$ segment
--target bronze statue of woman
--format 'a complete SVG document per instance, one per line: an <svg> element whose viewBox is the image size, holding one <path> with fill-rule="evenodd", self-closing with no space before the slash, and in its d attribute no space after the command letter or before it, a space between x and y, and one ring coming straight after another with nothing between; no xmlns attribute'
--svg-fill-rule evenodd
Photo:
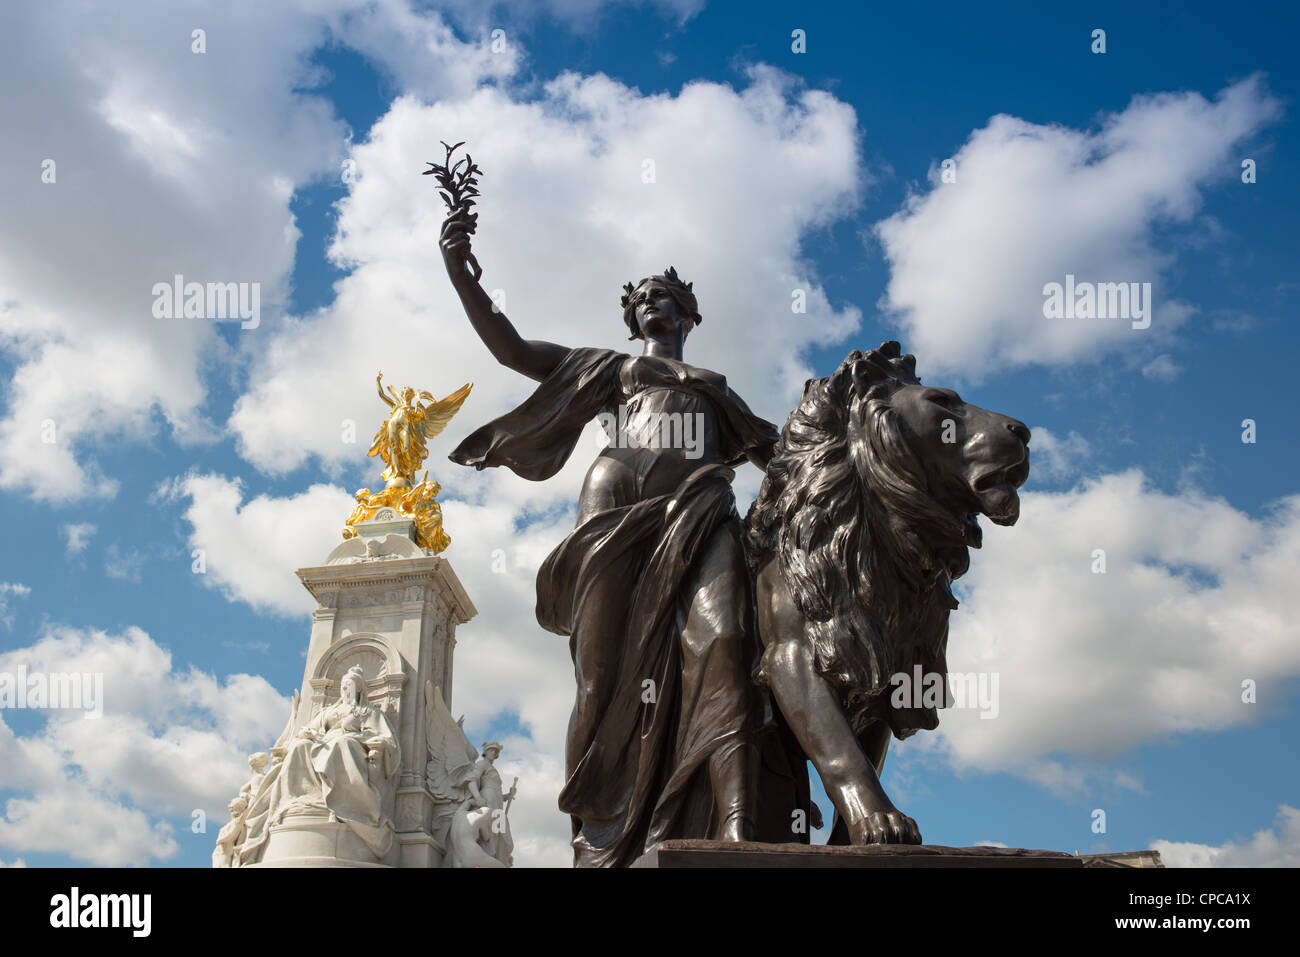
<svg viewBox="0 0 1300 957"><path fill-rule="evenodd" d="M574 529L543 563L537 578L537 617L543 628L569 637L578 690L566 740L566 780L558 805L572 817L576 866L626 866L656 842L670 838L751 839L754 830L762 702L751 678L758 654L752 595L731 484L734 467L748 460L764 469L778 435L773 425L753 414L721 375L683 362L684 340L701 319L694 292L672 269L624 287L623 320L644 349L638 357L603 348L570 348L546 341L524 339L484 291L470 244L476 218L464 207L447 217L439 242L447 271L475 331L499 363L542 384L519 407L474 432L449 457L477 468L504 465L522 477L541 481L555 474L569 458L587 422L603 413L619 423L625 436L602 451L585 476ZM686 449L662 423L688 420L703 438Z"/></svg>

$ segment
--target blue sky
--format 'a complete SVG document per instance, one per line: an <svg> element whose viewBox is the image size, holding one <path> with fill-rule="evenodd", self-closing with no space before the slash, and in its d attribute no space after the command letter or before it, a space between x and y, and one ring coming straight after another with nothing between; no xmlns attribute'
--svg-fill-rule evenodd
<svg viewBox="0 0 1300 957"><path fill-rule="evenodd" d="M382 5L363 14L341 0L323 13L291 3L239 17L201 6L133 6L114 27L56 3L2 30L5 224L0 224L0 503L12 541L0 568L0 670L24 662L115 660L101 729L35 711L0 713L0 863L205 865L245 753L270 745L301 676L309 621L292 568L323 559L354 489L377 479L364 447L334 448L337 418L353 413L366 435L380 420L369 382L376 367L442 395L473 378L477 392L428 460L446 490L452 561L484 615L460 631L456 706L474 735L507 741L503 767L521 777L519 835L537 830L523 863L562 863L565 822L553 808L566 689L563 650L529 618L530 558L502 578L484 570L492 548L542 555L564 532L585 459L541 490L508 476L462 474L442 458L456 440L524 395L527 386L489 361L454 307L436 250L437 198L417 174L439 139L466 138L484 170L480 258L525 336L622 349L618 287L673 262L700 290L705 323L687 358L723 372L755 408L779 422L806 374L827 375L848 350L900 337L924 378L1033 426L1036 456L1020 526L987 530L953 620L951 661L1000 669L1006 698L998 721L952 721L891 751L884 784L932 842L1115 851L1160 846L1171 862L1297 863L1300 777L1293 755L1300 655L1294 588L1300 524L1280 501L1299 494L1295 427L1297 143L1293 7L1263 4L1244 14L1210 4L966 7L696 3L499 6ZM1157 306L1150 335L1086 329L1070 340L1046 328L1036 288L1071 271L1098 281L1153 281ZM259 328L163 325L148 317L148 279L205 273L273 288ZM632 202L615 165L626 155L658 158L661 181ZM44 88L19 91L12 78L39 61L55 72ZM613 211L618 224L556 210L557 196ZM794 286L815 290L807 316L783 309ZM33 443L46 417L63 431L55 452ZM1243 677L1260 683L1257 705L1231 706ZM509 57L483 55L492 28L505 29ZM1087 570L1092 547L1112 549L1105 579ZM716 102L732 144L704 137ZM207 24L208 53L187 49L192 25ZM957 156L957 184L938 181L939 163ZM58 159L58 184L39 182L44 157ZM1016 552L1043 559L1031 586ZM191 832L192 808L213 815L206 833ZM754 473L737 484L742 512L758 481ZM209 573L191 572L193 548L208 552ZM702 181L728 216L697 202ZM791 52L791 30L806 30L807 53ZM351 157L362 178L344 183L338 169ZM1106 53L1089 52L1095 27L1106 30ZM1256 160L1257 183L1240 181L1245 157ZM1095 808L1106 810L1106 834L1091 831ZM990 121L1015 117L1017 137Z"/></svg>

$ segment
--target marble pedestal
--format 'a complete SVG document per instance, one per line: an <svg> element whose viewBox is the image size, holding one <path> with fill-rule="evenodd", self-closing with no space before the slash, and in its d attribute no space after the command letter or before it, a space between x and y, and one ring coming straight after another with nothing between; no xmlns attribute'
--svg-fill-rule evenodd
<svg viewBox="0 0 1300 957"><path fill-rule="evenodd" d="M247 866L256 867L382 867L389 866L380 861L346 824L332 820L324 814L286 816L282 822L271 829L266 848L259 863Z"/></svg>
<svg viewBox="0 0 1300 957"><path fill-rule="evenodd" d="M395 832L389 852L380 859L344 825L330 820L328 814L295 814L270 827L260 866L358 866L439 867L444 849L433 831L433 800L425 785L427 747L424 699L426 681L442 689L443 699L451 707L456 626L468 622L477 612L448 561L415 545L413 521L384 508L370 521L356 525L357 537L340 543L322 565L298 569L298 576L317 601L306 658L301 700L289 739L321 709L339 698L341 677L356 664L364 670L367 702L385 712L401 745L400 767L388 795Z"/></svg>

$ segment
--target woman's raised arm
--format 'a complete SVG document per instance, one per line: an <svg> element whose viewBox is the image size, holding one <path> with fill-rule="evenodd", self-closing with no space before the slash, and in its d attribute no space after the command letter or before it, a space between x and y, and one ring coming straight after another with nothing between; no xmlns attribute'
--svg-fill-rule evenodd
<svg viewBox="0 0 1300 957"><path fill-rule="evenodd" d="M555 343L523 339L502 311L498 310L469 267L471 255L469 230L477 216L462 214L450 216L443 225L440 244L445 266L473 328L498 362L511 369L538 381L545 379L570 350Z"/></svg>

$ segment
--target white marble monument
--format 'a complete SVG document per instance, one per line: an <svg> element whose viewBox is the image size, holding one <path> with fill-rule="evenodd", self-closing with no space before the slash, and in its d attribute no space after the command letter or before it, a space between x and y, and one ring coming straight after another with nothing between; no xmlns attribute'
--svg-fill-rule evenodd
<svg viewBox="0 0 1300 957"><path fill-rule="evenodd" d="M229 806L232 817L220 833L212 859L215 867L322 866L375 867L510 866L512 845L506 815L513 792L504 796L494 762L502 746L487 741L481 758L450 713L456 626L469 621L477 612L448 561L417 544L416 520L391 508L379 508L371 519L353 524L354 535L333 550L322 565L299 569L297 574L316 599L301 696L295 695L288 724L273 748L250 757L251 778Z"/></svg>
<svg viewBox="0 0 1300 957"><path fill-rule="evenodd" d="M443 529L438 483L415 478L428 452L427 441L440 433L470 395L470 383L441 400L411 387L384 390L381 373L375 377L379 397L389 410L367 454L383 459L385 487L377 492L361 489L342 533L344 541L320 564L296 572L319 604L313 615L301 696L294 694L289 721L272 749L249 756L251 777L228 806L231 818L218 835L212 866L510 867L513 846L506 817L515 789L504 795L494 762L502 746L486 741L481 758L450 714L456 627L477 613L449 563L439 555L452 541Z"/></svg>

